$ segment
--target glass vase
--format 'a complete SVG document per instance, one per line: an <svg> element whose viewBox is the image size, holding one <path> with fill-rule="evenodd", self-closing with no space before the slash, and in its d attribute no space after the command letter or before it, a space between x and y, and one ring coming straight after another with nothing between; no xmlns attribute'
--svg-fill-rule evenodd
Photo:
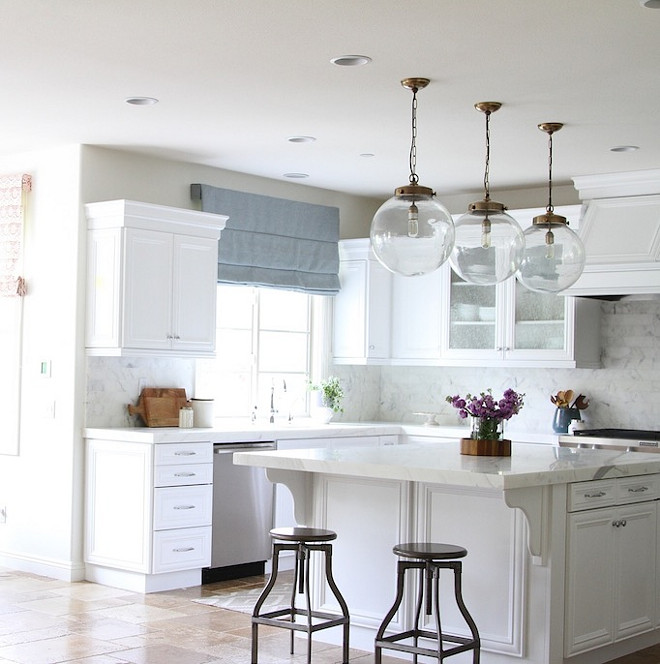
<svg viewBox="0 0 660 664"><path fill-rule="evenodd" d="M496 418L478 417L474 417L472 420L472 431L471 438L479 440L502 440L504 433L504 421Z"/></svg>

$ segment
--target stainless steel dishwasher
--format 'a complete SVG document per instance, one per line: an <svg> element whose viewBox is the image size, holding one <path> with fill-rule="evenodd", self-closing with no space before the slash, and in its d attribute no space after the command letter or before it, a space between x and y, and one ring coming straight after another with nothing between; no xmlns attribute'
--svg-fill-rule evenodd
<svg viewBox="0 0 660 664"><path fill-rule="evenodd" d="M248 442L244 443L214 444L213 467L213 503L211 567L203 570L202 579L203 583L264 573L265 561L271 556L271 544L269 532L272 527L274 486L266 477L264 468L233 465L233 453L240 451L276 449L275 442Z"/></svg>

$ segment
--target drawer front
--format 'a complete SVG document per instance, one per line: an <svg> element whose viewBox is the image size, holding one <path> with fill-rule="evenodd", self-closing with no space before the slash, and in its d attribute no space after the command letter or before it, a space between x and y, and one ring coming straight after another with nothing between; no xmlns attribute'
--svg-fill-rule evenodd
<svg viewBox="0 0 660 664"><path fill-rule="evenodd" d="M154 530L211 525L212 511L212 485L198 485L194 486L154 488Z"/></svg>
<svg viewBox="0 0 660 664"><path fill-rule="evenodd" d="M617 482L618 488L618 504L624 504L657 499L660 494L660 484L658 475L637 476L626 478L619 478Z"/></svg>
<svg viewBox="0 0 660 664"><path fill-rule="evenodd" d="M213 457L213 444L210 442L182 443L160 443L155 446L155 465L212 463Z"/></svg>
<svg viewBox="0 0 660 664"><path fill-rule="evenodd" d="M157 487L178 486L204 484L211 484L213 479L213 463L205 463L207 464L171 465L166 465L156 466L154 470L154 485Z"/></svg>
<svg viewBox="0 0 660 664"><path fill-rule="evenodd" d="M207 567L211 564L211 526L204 527L154 532L153 565L153 572L158 573Z"/></svg>
<svg viewBox="0 0 660 664"><path fill-rule="evenodd" d="M598 507L602 507L616 504L618 497L618 493L616 480L600 480L575 483L570 485L569 502L569 511L576 511Z"/></svg>

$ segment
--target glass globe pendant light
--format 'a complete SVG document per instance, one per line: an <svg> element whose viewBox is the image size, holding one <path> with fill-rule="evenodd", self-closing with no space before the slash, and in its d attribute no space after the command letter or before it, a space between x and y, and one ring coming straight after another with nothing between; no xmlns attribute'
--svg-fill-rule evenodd
<svg viewBox="0 0 660 664"><path fill-rule="evenodd" d="M517 276L519 281L530 290L543 293L557 293L574 284L582 273L585 263L585 252L583 243L577 234L568 227L568 222L566 218L555 214L552 202L552 166L553 150L552 135L563 127L563 123L541 123L538 128L549 135L549 173L548 182L549 196L545 214L534 217L532 226L525 230L525 248Z"/></svg>
<svg viewBox="0 0 660 664"><path fill-rule="evenodd" d="M450 212L436 199L432 189L419 185L416 171L417 105L417 92L428 85L429 78L408 78L401 81L402 86L412 91L412 136L409 160L410 169L409 184L396 189L393 197L387 200L376 212L372 221L370 233L371 245L378 260L390 271L405 276L423 275L436 271L447 259L452 249L454 237L454 226Z"/></svg>
<svg viewBox="0 0 660 664"><path fill-rule="evenodd" d="M486 115L486 162L484 178L485 199L469 204L468 212L457 220L455 228L455 243L450 258L452 268L461 278L470 283L482 285L491 285L501 282L515 274L522 259L524 244L523 232L516 220L506 213L504 204L490 200L489 189L490 134L490 115L501 107L500 102L478 102L474 107Z"/></svg>

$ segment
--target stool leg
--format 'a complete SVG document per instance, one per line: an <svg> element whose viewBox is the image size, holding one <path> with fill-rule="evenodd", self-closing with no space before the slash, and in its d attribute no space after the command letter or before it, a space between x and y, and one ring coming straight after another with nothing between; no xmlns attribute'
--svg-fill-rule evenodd
<svg viewBox="0 0 660 664"><path fill-rule="evenodd" d="M473 664L479 664L480 658L480 638L476 624L464 603L462 592L462 562L457 562L452 565L454 569L454 589L457 605L470 630L472 637L475 642L473 650Z"/></svg>
<svg viewBox="0 0 660 664"><path fill-rule="evenodd" d="M279 556L281 545L274 544L273 548L272 567L271 575L267 584L264 588L257 601L253 610L252 617L259 617L261 607L274 586L278 575L278 568ZM252 621L251 664L257 664L258 660L258 623Z"/></svg>
<svg viewBox="0 0 660 664"><path fill-rule="evenodd" d="M324 545L323 548L325 556L325 574L327 582L332 592L339 604L341 609L342 615L347 620L343 626L343 640L342 644L343 660L343 664L348 664L349 660L349 625L350 617L348 607L335 582L332 571L332 545Z"/></svg>
<svg viewBox="0 0 660 664"><path fill-rule="evenodd" d="M419 569L418 580L418 591L415 614L415 621L413 627L413 643L416 648L419 644L419 636L422 606L425 604L424 599L428 592L429 588L428 583L428 565L423 563L408 563L408 566L413 565ZM418 664L418 654L413 652L413 664ZM429 600L426 599L425 614L429 615Z"/></svg>
<svg viewBox="0 0 660 664"><path fill-rule="evenodd" d="M384 636L386 629L398 610L403 598L404 590L404 576L405 570L408 566L405 562L397 561L397 590L395 599L393 604L383 620L377 632L375 639L375 646L374 650L375 656L375 664L381 664L382 660L382 648L378 643Z"/></svg>
<svg viewBox="0 0 660 664"><path fill-rule="evenodd" d="M440 600L439 587L440 569L436 566L434 566L433 573L433 586L432 590L433 596L433 609L436 626L436 634L438 654L438 661L442 662L444 657L443 640L440 612Z"/></svg>
<svg viewBox="0 0 660 664"><path fill-rule="evenodd" d="M296 552L294 566L294 581L292 585L290 608L290 621L295 623L296 608L295 603L296 593L303 593L303 582L304 552L302 549L303 544L299 544L296 549ZM294 655L294 630L290 630L290 654Z"/></svg>
<svg viewBox="0 0 660 664"><path fill-rule="evenodd" d="M306 557L303 561L303 565L305 565L305 569L304 580L306 600L307 620L307 624L308 628L307 633L307 664L311 664L312 644L312 633L311 629L313 624L312 617L311 597L310 588L310 557L309 550L306 546Z"/></svg>

